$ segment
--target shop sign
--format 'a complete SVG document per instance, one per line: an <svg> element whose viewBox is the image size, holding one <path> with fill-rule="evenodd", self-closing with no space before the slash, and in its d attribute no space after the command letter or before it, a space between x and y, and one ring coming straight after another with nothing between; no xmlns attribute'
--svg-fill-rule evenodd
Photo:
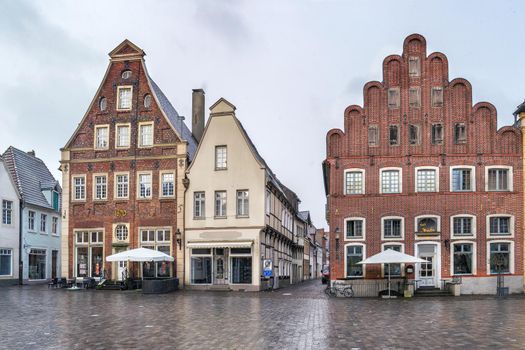
<svg viewBox="0 0 525 350"><path fill-rule="evenodd" d="M263 276L267 278L272 277L273 274L272 261L271 259L267 259L263 260Z"/></svg>

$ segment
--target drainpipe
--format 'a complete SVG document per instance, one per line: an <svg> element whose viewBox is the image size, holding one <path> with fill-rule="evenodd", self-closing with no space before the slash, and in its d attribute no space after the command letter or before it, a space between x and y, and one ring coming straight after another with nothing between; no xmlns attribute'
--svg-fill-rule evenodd
<svg viewBox="0 0 525 350"><path fill-rule="evenodd" d="M23 285L23 261L22 252L26 250L25 249L23 243L23 222L22 215L24 207L24 202L21 198L20 200L19 211L19 253L18 260L19 270L18 283L19 285Z"/></svg>

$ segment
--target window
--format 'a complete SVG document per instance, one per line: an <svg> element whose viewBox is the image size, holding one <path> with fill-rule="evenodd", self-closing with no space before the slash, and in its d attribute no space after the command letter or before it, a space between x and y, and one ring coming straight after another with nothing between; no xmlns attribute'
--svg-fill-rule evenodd
<svg viewBox="0 0 525 350"><path fill-rule="evenodd" d="M409 144L412 145L418 145L420 142L420 129L418 125L414 125L412 124L410 125L409 126Z"/></svg>
<svg viewBox="0 0 525 350"><path fill-rule="evenodd" d="M410 107L420 107L421 103L420 92L420 88L418 87L411 87L413 88L409 88L409 103Z"/></svg>
<svg viewBox="0 0 525 350"><path fill-rule="evenodd" d="M95 149L107 149L109 144L109 126L95 126Z"/></svg>
<svg viewBox="0 0 525 350"><path fill-rule="evenodd" d="M358 169L354 170L345 170L345 194L365 194L364 181L364 170Z"/></svg>
<svg viewBox="0 0 525 350"><path fill-rule="evenodd" d="M215 217L226 217L226 208L227 202L226 191L216 191L215 194Z"/></svg>
<svg viewBox="0 0 525 350"><path fill-rule="evenodd" d="M52 228L51 233L54 235L58 235L58 218L56 217L52 217Z"/></svg>
<svg viewBox="0 0 525 350"><path fill-rule="evenodd" d="M130 125L128 124L117 124L116 127L116 147L119 148L129 148L130 144Z"/></svg>
<svg viewBox="0 0 525 350"><path fill-rule="evenodd" d="M455 243L453 246L453 275L469 275L473 273L473 243Z"/></svg>
<svg viewBox="0 0 525 350"><path fill-rule="evenodd" d="M433 87L431 91L431 101L432 107L442 107L443 105L443 91L442 87Z"/></svg>
<svg viewBox="0 0 525 350"><path fill-rule="evenodd" d="M45 233L47 233L47 215L45 214L41 214L40 223L40 232Z"/></svg>
<svg viewBox="0 0 525 350"><path fill-rule="evenodd" d="M382 223L383 239L398 239L403 238L404 232L404 220L401 218L390 218L382 218Z"/></svg>
<svg viewBox="0 0 525 350"><path fill-rule="evenodd" d="M205 192L194 192L194 218L198 218L201 219L205 218Z"/></svg>
<svg viewBox="0 0 525 350"><path fill-rule="evenodd" d="M249 215L249 191L247 190L238 190L237 193L237 216L244 217L250 216Z"/></svg>
<svg viewBox="0 0 525 350"><path fill-rule="evenodd" d="M493 167L495 168L488 168L486 174L488 178L487 185L487 191L512 191L511 187L512 185L512 177L511 168L499 168Z"/></svg>
<svg viewBox="0 0 525 350"><path fill-rule="evenodd" d="M345 238L348 239L363 239L364 237L364 230L365 228L364 219L360 218L350 218L345 220Z"/></svg>
<svg viewBox="0 0 525 350"><path fill-rule="evenodd" d="M175 182L174 173L162 173L161 176L161 196L164 197L172 197L174 196L174 192Z"/></svg>
<svg viewBox="0 0 525 350"><path fill-rule="evenodd" d="M377 126L369 126L368 131L368 142L369 146L378 146L379 144L379 131Z"/></svg>
<svg viewBox="0 0 525 350"><path fill-rule="evenodd" d="M490 216L489 219L489 234L492 235L504 235L502 236L512 235L511 218L510 216Z"/></svg>
<svg viewBox="0 0 525 350"><path fill-rule="evenodd" d="M120 224L115 226L115 237L117 241L127 241L128 239L128 228L126 225Z"/></svg>
<svg viewBox="0 0 525 350"><path fill-rule="evenodd" d="M466 125L463 123L456 123L454 129L454 140L455 144L461 144L466 143L467 136L466 133Z"/></svg>
<svg viewBox="0 0 525 350"><path fill-rule="evenodd" d="M29 255L29 280L41 280L46 279L46 249L31 249Z"/></svg>
<svg viewBox="0 0 525 350"><path fill-rule="evenodd" d="M266 215L270 215L271 211L271 192L267 190L266 190L265 207Z"/></svg>
<svg viewBox="0 0 525 350"><path fill-rule="evenodd" d="M95 191L94 195L94 199L97 200L103 200L107 199L107 176L105 175L94 175L94 191Z"/></svg>
<svg viewBox="0 0 525 350"><path fill-rule="evenodd" d="M416 217L416 233L424 235L430 235L439 234L440 229L439 224L439 217L436 217L425 216L421 217Z"/></svg>
<svg viewBox="0 0 525 350"><path fill-rule="evenodd" d="M381 170L381 193L402 193L401 182L401 170L390 169L392 170Z"/></svg>
<svg viewBox="0 0 525 350"><path fill-rule="evenodd" d="M390 125L389 128L389 144L392 146L399 145L399 137L398 126L396 125Z"/></svg>
<svg viewBox="0 0 525 350"><path fill-rule="evenodd" d="M400 104L400 99L399 88L389 88L388 91L388 107L391 108L399 108Z"/></svg>
<svg viewBox="0 0 525 350"><path fill-rule="evenodd" d="M138 189L139 198L151 198L152 194L152 175L150 174L145 174L143 173L138 175L138 177L139 191Z"/></svg>
<svg viewBox="0 0 525 350"><path fill-rule="evenodd" d="M364 251L364 245L346 245L346 277L363 277L363 265L357 263L364 259L363 249Z"/></svg>
<svg viewBox="0 0 525 350"><path fill-rule="evenodd" d="M73 190L74 197L74 200L85 200L85 176L76 176L73 179L74 192Z"/></svg>
<svg viewBox="0 0 525 350"><path fill-rule="evenodd" d="M451 184L451 191L457 192L466 191L473 191L475 187L474 184L475 177L474 176L475 167L464 168L460 167L450 169L452 173Z"/></svg>
<svg viewBox="0 0 525 350"><path fill-rule="evenodd" d="M473 236L474 234L474 230L473 217L469 216L458 216L452 218L453 224L453 236Z"/></svg>
<svg viewBox="0 0 525 350"><path fill-rule="evenodd" d="M215 149L215 169L218 170L222 170L227 169L227 146L216 146Z"/></svg>
<svg viewBox="0 0 525 350"><path fill-rule="evenodd" d="M105 111L107 108L107 99L105 97L101 97L99 101L99 107L100 111Z"/></svg>
<svg viewBox="0 0 525 350"><path fill-rule="evenodd" d="M150 122L146 123L139 123L139 147L149 147L153 146L153 122Z"/></svg>
<svg viewBox="0 0 525 350"><path fill-rule="evenodd" d="M490 274L511 273L510 257L511 259L511 244L506 242L497 242L493 243L490 243Z"/></svg>
<svg viewBox="0 0 525 350"><path fill-rule="evenodd" d="M230 250L231 262L232 266L231 279L232 283L237 284L248 284L252 283L252 265L251 248L231 248Z"/></svg>
<svg viewBox="0 0 525 350"><path fill-rule="evenodd" d="M117 174L119 173L115 174L115 198L120 199L127 199L129 196L129 175L127 174Z"/></svg>
<svg viewBox="0 0 525 350"><path fill-rule="evenodd" d="M0 276L8 276L12 275L12 249L0 249Z"/></svg>
<svg viewBox="0 0 525 350"><path fill-rule="evenodd" d="M171 242L171 230L167 228L148 228L148 229L139 229L139 236L141 240L141 247L147 248L159 251L171 256L170 240ZM167 262L144 262L142 265L142 273L144 278L161 278L170 277L171 263Z"/></svg>
<svg viewBox="0 0 525 350"><path fill-rule="evenodd" d="M431 142L436 145L438 144L442 144L443 142L443 129L442 124L432 124L432 129Z"/></svg>
<svg viewBox="0 0 525 350"><path fill-rule="evenodd" d="M413 77L417 77L420 76L420 62L419 57L415 57L411 56L413 57L409 57L409 76Z"/></svg>
<svg viewBox="0 0 525 350"><path fill-rule="evenodd" d="M212 258L211 253L211 249L192 249L191 252L191 284L212 284L212 263L211 265Z"/></svg>
<svg viewBox="0 0 525 350"><path fill-rule="evenodd" d="M437 174L438 170L436 169L423 168L421 169L416 168L416 192L438 192L438 178Z"/></svg>
<svg viewBox="0 0 525 350"><path fill-rule="evenodd" d="M132 73L131 70L124 70L121 75L122 79L128 79L130 78Z"/></svg>
<svg viewBox="0 0 525 350"><path fill-rule="evenodd" d="M30 231L34 231L35 229L35 212L33 211L28 211L28 230Z"/></svg>
<svg viewBox="0 0 525 350"><path fill-rule="evenodd" d="M2 223L5 225L12 225L13 223L13 201L3 200L2 203Z"/></svg>
<svg viewBox="0 0 525 350"><path fill-rule="evenodd" d="M117 110L130 110L132 105L132 88L130 87L118 87Z"/></svg>
<svg viewBox="0 0 525 350"><path fill-rule="evenodd" d="M383 264L383 266L384 276L399 277L402 275L402 265L398 263L397 264L391 263L389 264ZM398 252L402 252L402 246L398 244L385 244L383 247L383 251L390 249Z"/></svg>
<svg viewBox="0 0 525 350"><path fill-rule="evenodd" d="M74 252L75 258L76 270L75 268L76 277L101 277L103 269L103 231L80 231L76 233L76 248Z"/></svg>
<svg viewBox="0 0 525 350"><path fill-rule="evenodd" d="M147 110L148 109L151 107L152 98L150 94L146 94L144 97L144 106Z"/></svg>

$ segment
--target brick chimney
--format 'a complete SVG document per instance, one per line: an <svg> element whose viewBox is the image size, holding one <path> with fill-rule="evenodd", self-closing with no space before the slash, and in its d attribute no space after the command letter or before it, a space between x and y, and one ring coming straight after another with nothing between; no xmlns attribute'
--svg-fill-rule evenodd
<svg viewBox="0 0 525 350"><path fill-rule="evenodd" d="M204 130L204 121L205 115L204 117L205 94L204 90L200 89L193 89L192 96L192 133L196 140L200 143Z"/></svg>

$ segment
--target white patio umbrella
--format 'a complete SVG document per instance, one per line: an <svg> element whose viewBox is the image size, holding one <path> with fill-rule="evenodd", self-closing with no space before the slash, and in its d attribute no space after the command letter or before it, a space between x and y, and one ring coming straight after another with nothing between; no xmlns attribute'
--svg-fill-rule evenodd
<svg viewBox="0 0 525 350"><path fill-rule="evenodd" d="M144 248L139 248L120 252L106 257L106 261L111 262L125 261L140 262L157 262L168 261L173 262L174 258L162 252L155 250Z"/></svg>
<svg viewBox="0 0 525 350"><path fill-rule="evenodd" d="M390 264L413 263L426 263L427 261L419 258L390 249L387 249L366 259L357 263L362 265L371 264L388 264L388 268L390 268ZM391 294L390 281L390 272L388 275L388 297L390 298Z"/></svg>

